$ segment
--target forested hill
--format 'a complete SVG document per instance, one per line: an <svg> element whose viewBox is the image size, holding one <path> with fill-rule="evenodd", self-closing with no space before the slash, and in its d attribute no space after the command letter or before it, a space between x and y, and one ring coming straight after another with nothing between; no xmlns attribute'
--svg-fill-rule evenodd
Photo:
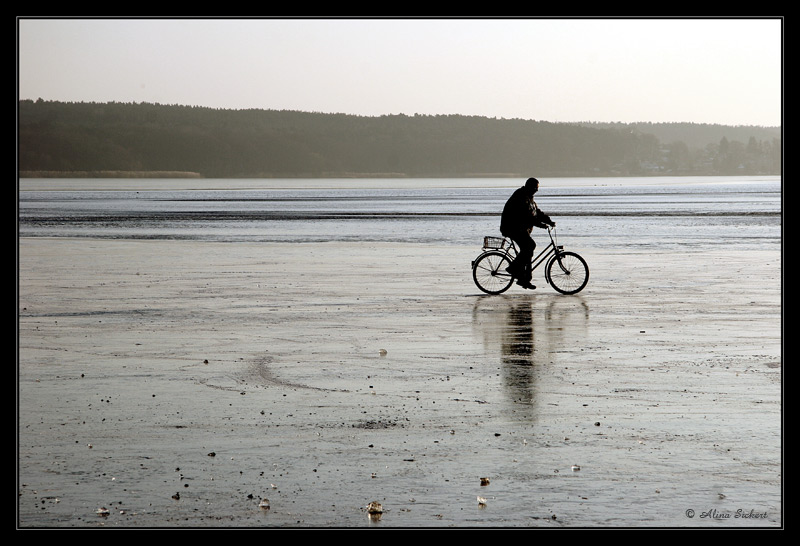
<svg viewBox="0 0 800 546"><path fill-rule="evenodd" d="M18 103L18 168L21 176L87 176L100 172L107 176L134 176L138 173L190 173L209 178L395 176L420 177L501 176L523 177L660 175L781 174L781 128L683 124L608 124L590 123L578 124L454 115L390 115L374 117L272 110L233 110L141 103L72 103L24 100Z"/></svg>

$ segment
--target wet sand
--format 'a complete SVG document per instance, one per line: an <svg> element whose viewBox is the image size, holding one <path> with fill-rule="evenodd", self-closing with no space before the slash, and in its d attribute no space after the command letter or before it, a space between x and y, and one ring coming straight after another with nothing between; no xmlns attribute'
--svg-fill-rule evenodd
<svg viewBox="0 0 800 546"><path fill-rule="evenodd" d="M443 528L448 527L782 527L781 258L778 252L593 252L578 248L592 268L588 287L578 296L560 296L536 272L537 291L515 288L501 296L483 296L472 283L469 266L478 248L380 244L266 244L33 238L19 240L18 427L18 528L91 527ZM370 517L364 507L373 500L384 506L381 517Z"/></svg>

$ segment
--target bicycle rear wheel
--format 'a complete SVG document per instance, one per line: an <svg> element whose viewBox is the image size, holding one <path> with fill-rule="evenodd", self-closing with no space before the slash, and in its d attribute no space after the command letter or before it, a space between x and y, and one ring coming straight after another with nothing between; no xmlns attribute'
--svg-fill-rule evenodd
<svg viewBox="0 0 800 546"><path fill-rule="evenodd" d="M494 295L506 292L513 282L513 277L505 271L511 262L507 254L496 251L490 251L479 257L473 264L473 278L475 283L483 292Z"/></svg>
<svg viewBox="0 0 800 546"><path fill-rule="evenodd" d="M568 295L578 293L585 287L588 282L589 276L589 269L585 260L579 255L573 252L565 251L567 252L561 252L555 256L548 262L545 273L549 282L554 289L560 293Z"/></svg>

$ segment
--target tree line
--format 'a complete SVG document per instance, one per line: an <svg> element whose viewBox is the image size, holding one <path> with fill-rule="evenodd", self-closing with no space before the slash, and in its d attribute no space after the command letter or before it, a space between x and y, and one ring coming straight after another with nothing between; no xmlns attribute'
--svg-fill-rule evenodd
<svg viewBox="0 0 800 546"><path fill-rule="evenodd" d="M21 176L99 172L112 173L183 173L210 178L393 176L418 177L507 176L523 177L598 176L781 174L781 127L728 126L693 124L554 123L541 121L457 115L404 115L364 116L293 111L249 109L239 110L144 103L99 103L44 101L18 101L18 169Z"/></svg>

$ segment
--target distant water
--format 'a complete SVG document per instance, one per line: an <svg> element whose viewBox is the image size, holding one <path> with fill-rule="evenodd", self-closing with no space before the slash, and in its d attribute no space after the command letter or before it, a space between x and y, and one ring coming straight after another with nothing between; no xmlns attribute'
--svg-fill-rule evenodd
<svg viewBox="0 0 800 546"><path fill-rule="evenodd" d="M21 179L18 195L18 232L20 237L82 237L124 239L166 239L226 242L338 242L357 241L468 245L479 246L484 235L498 235L500 213L508 196L525 180L503 179L167 180L67 179ZM559 236L573 248L681 248L692 249L727 246L749 249L782 244L782 185L780 177L744 177L592 178L542 179L536 203L557 222Z"/></svg>

